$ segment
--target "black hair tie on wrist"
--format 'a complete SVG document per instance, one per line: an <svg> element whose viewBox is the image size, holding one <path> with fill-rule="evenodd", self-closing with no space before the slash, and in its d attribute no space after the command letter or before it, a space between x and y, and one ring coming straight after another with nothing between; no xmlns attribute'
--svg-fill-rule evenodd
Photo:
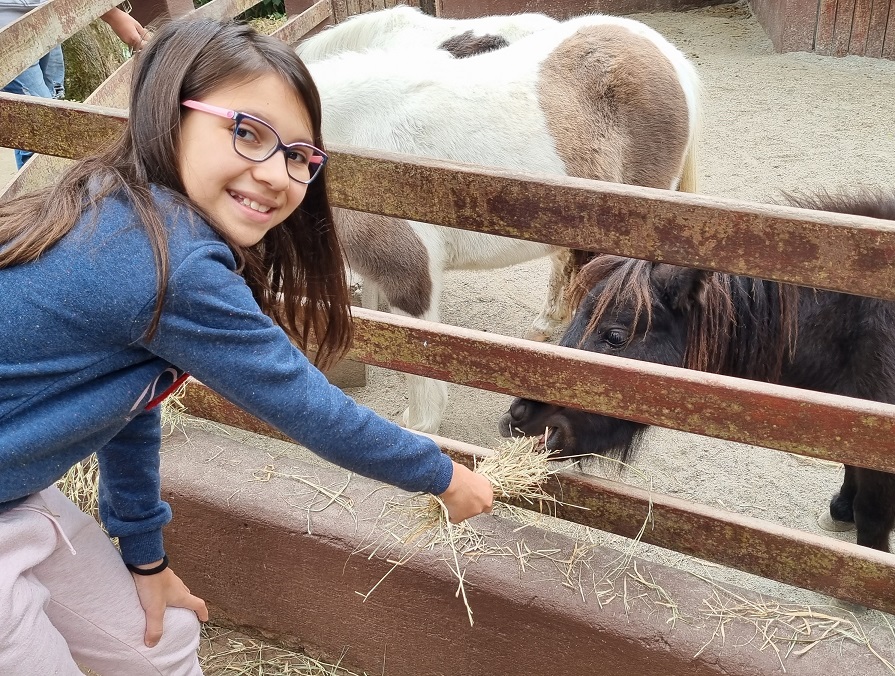
<svg viewBox="0 0 895 676"><path fill-rule="evenodd" d="M152 568L140 568L132 564L126 564L127 569L134 574L145 576L154 575L159 573L169 567L169 560L167 555L164 555L160 564Z"/></svg>

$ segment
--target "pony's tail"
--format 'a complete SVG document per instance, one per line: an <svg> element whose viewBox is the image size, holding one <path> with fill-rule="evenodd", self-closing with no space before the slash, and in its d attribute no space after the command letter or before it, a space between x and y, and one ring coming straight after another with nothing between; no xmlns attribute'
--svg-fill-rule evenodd
<svg viewBox="0 0 895 676"><path fill-rule="evenodd" d="M687 152L685 156L683 168L677 190L681 192L696 193L698 191L697 152L697 134L693 133L689 142Z"/></svg>
<svg viewBox="0 0 895 676"><path fill-rule="evenodd" d="M681 175L677 190L681 192L698 193L698 181L697 162L698 148L702 127L702 105L703 87L698 75L692 64L685 59L681 83L686 96L689 118L689 126L688 143Z"/></svg>

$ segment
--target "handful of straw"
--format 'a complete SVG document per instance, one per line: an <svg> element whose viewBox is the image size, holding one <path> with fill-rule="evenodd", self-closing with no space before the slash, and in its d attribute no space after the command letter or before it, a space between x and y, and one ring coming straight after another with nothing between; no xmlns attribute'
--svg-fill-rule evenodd
<svg viewBox="0 0 895 676"><path fill-rule="evenodd" d="M360 594L366 599L395 568L406 563L420 550L445 544L450 550L449 568L458 581L457 596L462 596L472 626L472 612L467 601L464 584L465 569L460 566L460 555L473 556L489 553L485 537L466 521L455 525L449 521L447 507L439 497L431 496L415 496L411 500L387 505L376 522L381 527L384 521L391 522L382 528L386 533L385 541L369 546L371 558L383 548L392 551L397 547L413 545L414 549L408 554L405 550L395 559L389 559L393 567L365 594ZM496 453L476 463L474 471L486 477L492 485L496 500L521 499L533 504L540 502L557 502L553 496L544 492L540 485L555 471L548 468L549 452L535 451L536 439L528 437L510 439L496 449Z"/></svg>

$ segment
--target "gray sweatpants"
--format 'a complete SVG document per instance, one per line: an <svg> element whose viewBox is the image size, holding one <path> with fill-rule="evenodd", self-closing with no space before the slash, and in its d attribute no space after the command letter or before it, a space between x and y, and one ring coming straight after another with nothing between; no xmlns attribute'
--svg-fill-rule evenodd
<svg viewBox="0 0 895 676"><path fill-rule="evenodd" d="M30 497L24 504L0 514L0 674L20 676L82 676L77 663L103 676L201 676L197 653L200 625L194 612L183 608L167 608L162 639L153 649L144 645L145 618L133 580L113 545L94 519L84 514L56 488L50 488Z"/></svg>

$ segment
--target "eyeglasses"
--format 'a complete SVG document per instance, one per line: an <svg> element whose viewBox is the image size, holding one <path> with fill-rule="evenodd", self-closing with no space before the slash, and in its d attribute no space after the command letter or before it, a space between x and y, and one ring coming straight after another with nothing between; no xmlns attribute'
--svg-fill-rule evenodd
<svg viewBox="0 0 895 676"><path fill-rule="evenodd" d="M321 172L328 159L328 155L323 151L308 143L298 142L290 144L284 144L276 131L266 122L249 114L235 111L192 100L182 101L183 106L199 111L234 120L236 124L233 130L233 148L238 155L253 162L263 162L282 149L285 157L287 172L292 180L306 185L311 183Z"/></svg>

